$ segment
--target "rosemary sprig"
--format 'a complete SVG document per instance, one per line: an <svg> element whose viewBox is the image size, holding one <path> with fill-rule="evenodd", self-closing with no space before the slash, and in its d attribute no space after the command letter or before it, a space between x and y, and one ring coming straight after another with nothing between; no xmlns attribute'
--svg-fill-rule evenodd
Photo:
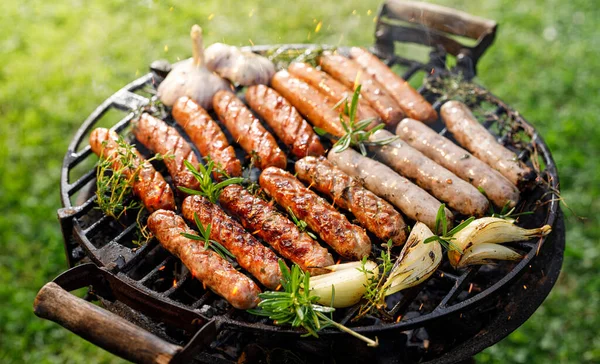
<svg viewBox="0 0 600 364"><path fill-rule="evenodd" d="M365 119L360 121L356 121L356 116L361 88L362 85L358 85L354 92L349 106L346 98L341 99L334 107L335 110L342 104L344 104L344 110L339 116L343 129L347 133L337 140L333 146L333 150L337 153L341 152L351 147L358 147L362 155L366 156L367 152L366 146L385 145L397 140L398 136L388 138L375 141L369 141L370 136L377 131L382 129L386 126L383 124L379 124L367 131L366 129L374 119L372 118ZM328 137L333 139L335 138L320 128L316 127L314 129L318 135ZM344 115L348 115L348 122L345 122Z"/></svg>
<svg viewBox="0 0 600 364"><path fill-rule="evenodd" d="M179 233L183 236L190 239L198 241L203 241L205 249L210 249L214 251L224 259L228 256L235 259L235 256L219 243L214 240L210 239L211 227L210 222L205 228L199 219L196 212L194 212L194 219L197 227L200 233L200 236L183 232Z"/></svg>
<svg viewBox="0 0 600 364"><path fill-rule="evenodd" d="M448 250L454 250L462 254L464 254L462 250L451 241L455 239L453 236L460 231L467 227L471 222L475 220L473 216L464 221L449 231L447 229L447 221L445 211L445 204L441 204L436 216L436 235L430 237L424 240L424 244L430 243L434 241L437 241L444 247Z"/></svg>
<svg viewBox="0 0 600 364"><path fill-rule="evenodd" d="M292 220L301 232L304 232L308 234L311 238L316 240L317 238L315 234L307 230L308 225L307 224L304 220L298 219L293 212L289 206L288 208L288 212Z"/></svg>
<svg viewBox="0 0 600 364"><path fill-rule="evenodd" d="M368 301L361 306L357 315L352 321L356 321L368 314L374 311L380 311L385 305L385 291L384 286L388 276L394 265L391 258L391 248L392 244L391 238L388 242L381 245L386 249L381 251L380 257L378 259L380 262L376 269L380 272L377 276L371 271L366 268L367 257L363 257L359 271L363 272L368 278L365 294L362 297Z"/></svg>
<svg viewBox="0 0 600 364"><path fill-rule="evenodd" d="M336 322L328 315L335 311L335 308L315 304L319 298L310 294L310 274L301 270L297 265L293 265L290 271L283 261L279 259L279 264L282 274L281 284L284 291L269 291L259 294L261 301L256 309L247 310L250 314L269 317L278 325L289 324L293 327L302 327L308 332L302 336L313 336L318 338L318 333L321 329L331 326L350 334L367 343L368 346L374 347L378 346L378 340L372 340Z"/></svg>
<svg viewBox="0 0 600 364"><path fill-rule="evenodd" d="M226 174L224 175L225 179L215 184L211 176L212 172L217 170L214 162L211 158L207 158L206 166L199 164L197 169L188 161L184 159L184 163L187 169L192 173L199 183L199 190L195 190L180 186L177 188L186 193L192 195L200 195L206 198L213 203L217 203L219 197L222 190L227 186L233 184L238 184L242 183L244 179L240 177L227 178Z"/></svg>

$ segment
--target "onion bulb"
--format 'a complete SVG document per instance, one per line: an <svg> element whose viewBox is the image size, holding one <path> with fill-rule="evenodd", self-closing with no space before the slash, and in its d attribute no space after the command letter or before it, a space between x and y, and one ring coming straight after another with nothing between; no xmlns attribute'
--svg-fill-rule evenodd
<svg viewBox="0 0 600 364"><path fill-rule="evenodd" d="M481 243L481 244L473 246L466 250L460 259L459 263L455 267L460 268L472 265L488 264L496 260L519 260L522 256L514 250L498 244L486 243Z"/></svg>
<svg viewBox="0 0 600 364"><path fill-rule="evenodd" d="M336 308L349 307L359 302L365 292L369 278L378 276L377 264L371 261L366 261L365 266L366 274L362 269L362 262L359 261L329 266L322 269L330 271L327 273L310 277L310 287L311 295L319 297L318 303ZM332 287L334 287L334 300L332 306Z"/></svg>

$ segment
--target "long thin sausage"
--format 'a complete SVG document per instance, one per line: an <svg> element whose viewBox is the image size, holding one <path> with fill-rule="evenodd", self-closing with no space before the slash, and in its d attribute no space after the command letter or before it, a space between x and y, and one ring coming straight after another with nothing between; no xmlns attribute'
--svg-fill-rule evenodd
<svg viewBox="0 0 600 364"><path fill-rule="evenodd" d="M118 134L114 131L103 128L97 128L92 131L90 135L89 141L92 151L100 157L111 161L113 170L121 170L128 178L133 180L133 191L136 196L141 199L144 206L151 212L159 209L176 210L174 195L171 188L160 173L155 170L151 163L145 160L133 146L132 150L136 157L131 160L131 166L123 166L121 158L128 154L124 147L117 144Z"/></svg>
<svg viewBox="0 0 600 364"><path fill-rule="evenodd" d="M513 184L498 172L446 138L440 135L426 125L419 121L406 118L396 128L396 134L406 142L423 153L464 180L485 191L485 195L498 207L508 206L514 207L519 199L519 191Z"/></svg>
<svg viewBox="0 0 600 364"><path fill-rule="evenodd" d="M299 179L307 183L318 191L327 195L333 199L333 203L351 212L362 226L373 233L385 242L391 239L394 245L402 245L406 240L406 232L407 226L402 217L389 203L363 187L348 175L332 164L325 157L305 157L295 163L295 170Z"/></svg>
<svg viewBox="0 0 600 364"><path fill-rule="evenodd" d="M220 243L232 253L235 257L240 266L249 272L255 277L265 286L271 289L275 289L279 285L282 275L278 263L278 258L272 251L263 245L249 233L235 220L229 216L220 208L202 196L194 195L186 198L183 203L182 210L184 218L190 222L194 222L194 212L206 229L208 224L211 224L210 238Z"/></svg>
<svg viewBox="0 0 600 364"><path fill-rule="evenodd" d="M396 101L408 117L420 120L427 123L434 123L438 118L438 114L429 102L420 94L405 80L395 73L378 58L365 49L357 47L352 47L350 51L351 58L360 65L363 69L383 86Z"/></svg>
<svg viewBox="0 0 600 364"><path fill-rule="evenodd" d="M287 71L278 71L271 80L271 86L292 104L312 125L320 128L337 137L341 137L346 133L340 121L339 113L331 109L333 105L329 105L325 96L306 83L290 75Z"/></svg>
<svg viewBox="0 0 600 364"><path fill-rule="evenodd" d="M219 118L230 132L236 142L240 144L245 151L249 154L254 153L258 156L258 166L262 169L272 166L284 168L287 164L287 159L285 155L278 146L274 137L262 126L260 122L244 104L231 91L218 91L213 98L214 109Z"/></svg>
<svg viewBox="0 0 600 364"><path fill-rule="evenodd" d="M182 218L171 211L159 210L148 216L148 227L164 248L179 258L190 271L193 277L198 279L220 296L226 299L233 307L244 310L255 307L259 301L260 288L249 278L235 269L230 263L211 250L205 249L203 243L184 237L180 233L198 234L188 227Z"/></svg>
<svg viewBox="0 0 600 364"><path fill-rule="evenodd" d="M519 187L529 182L535 178L535 173L517 158L516 154L499 144L494 136L479 123L467 106L458 101L449 101L444 104L441 109L441 115L448 129L453 135L459 143L481 160L499 172L515 185Z"/></svg>
<svg viewBox="0 0 600 364"><path fill-rule="evenodd" d="M397 140L382 146L375 146L368 148L375 153L377 158L400 174L414 181L419 186L441 201L445 202L453 209L467 216L481 217L488 211L489 203L486 197L473 186L459 178L453 173L438 164L402 140ZM395 135L385 130L379 130L369 137L372 142L391 138Z"/></svg>
<svg viewBox="0 0 600 364"><path fill-rule="evenodd" d="M339 254L345 258L357 260L369 255L371 250L371 242L363 229L350 223L345 216L340 213L326 201L308 189L290 173L278 168L268 168L262 172L259 179L261 187L280 205L286 209L290 208L296 217L302 220Z"/></svg>
<svg viewBox="0 0 600 364"><path fill-rule="evenodd" d="M325 53L319 59L319 63L323 70L332 76L346 86L353 89L356 85L361 84L361 96L370 103L371 107L380 115L386 125L390 127L395 127L404 117L404 113L398 104L382 85L366 72L355 62L343 56L329 53Z"/></svg>
<svg viewBox="0 0 600 364"><path fill-rule="evenodd" d="M219 126L201 106L187 96L178 99L175 103L172 110L172 114L175 120L185 131L199 151L202 156L209 157L224 171L230 176L234 177L242 175L242 170L241 163L235 154L234 148L230 146L225 135ZM221 175L215 172L215 178L221 178Z"/></svg>
<svg viewBox="0 0 600 364"><path fill-rule="evenodd" d="M331 254L305 233L300 231L294 223L277 211L275 207L260 198L253 195L240 185L231 185L222 190L220 197L221 206L240 219L244 227L273 247L279 254L297 264L305 271L314 268L326 267L334 264ZM319 271L313 269L312 272Z"/></svg>
<svg viewBox="0 0 600 364"><path fill-rule="evenodd" d="M165 122L146 113L143 113L138 120L134 121L132 131L136 138L147 148L155 153L159 153L165 156L164 162L176 186L180 186L196 190L198 189L199 183L190 170L188 170L183 161L187 161L195 167L199 164L198 160L190 146L173 127L168 126Z"/></svg>
<svg viewBox="0 0 600 364"><path fill-rule="evenodd" d="M284 144L286 144L294 155L300 158L309 155L323 155L325 151L318 137L307 122L303 119L295 108L282 96L276 91L264 85L249 86L246 95L246 100L252 109L269 125Z"/></svg>
<svg viewBox="0 0 600 364"><path fill-rule="evenodd" d="M348 149L338 153L333 150L328 153L328 160L346 173L360 180L367 189L390 202L402 211L405 215L411 219L425 223L432 230L436 230L436 214L442 204L425 191L383 164L367 157L351 149ZM446 207L445 211L448 225L452 224L453 215Z"/></svg>

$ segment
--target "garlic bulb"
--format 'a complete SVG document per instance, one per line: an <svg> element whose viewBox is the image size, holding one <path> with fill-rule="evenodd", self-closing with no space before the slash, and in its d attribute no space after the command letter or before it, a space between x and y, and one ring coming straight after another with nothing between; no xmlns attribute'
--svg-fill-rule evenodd
<svg viewBox="0 0 600 364"><path fill-rule="evenodd" d="M272 62L266 58L251 52L242 52L239 48L220 43L215 43L208 47L205 52L206 58L206 67L214 72L238 85L246 86L260 84L268 84L275 72L275 68Z"/></svg>
<svg viewBox="0 0 600 364"><path fill-rule="evenodd" d="M202 35L202 29L197 25L193 25L190 35L192 39L193 51L193 58L182 61L175 64L172 70L158 88L158 96L162 103L168 106L172 106L181 96L187 96L192 99L204 108L208 110L212 109L212 99L215 93L220 90L230 90L230 84L226 81L206 68L204 64L204 53Z"/></svg>
<svg viewBox="0 0 600 364"><path fill-rule="evenodd" d="M309 284L311 295L319 297L318 303L327 306L331 306L332 290L332 285L334 288L334 298L333 307L337 308L348 307L358 303L366 291L366 287L369 278L377 276L377 264L371 261L365 262L365 269L368 273L361 271L362 265L362 261L335 265L323 268L331 272L317 276L311 276Z"/></svg>

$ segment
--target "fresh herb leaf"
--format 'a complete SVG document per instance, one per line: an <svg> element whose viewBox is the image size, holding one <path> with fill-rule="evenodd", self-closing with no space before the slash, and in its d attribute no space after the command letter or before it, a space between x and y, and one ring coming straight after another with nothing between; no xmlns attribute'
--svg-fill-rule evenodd
<svg viewBox="0 0 600 364"><path fill-rule="evenodd" d="M199 190L195 190L179 186L178 188L185 193L192 195L200 195L206 198L213 203L217 203L220 194L226 186L234 184L240 184L245 180L241 177L230 177L226 174L219 173L219 167L216 167L214 161L209 157L207 157L206 166L199 164L197 170L189 161L185 160L184 161L185 166L193 175L199 183ZM215 184L211 176L214 173L218 173L224 178L219 182Z"/></svg>
<svg viewBox="0 0 600 364"><path fill-rule="evenodd" d="M361 306L357 315L352 321L356 321L368 314L375 311L381 311L384 306L385 308L385 291L384 286L388 276L394 265L391 258L391 253L392 242L391 238L388 242L381 245L386 249L381 251L377 268L379 274L374 276L373 271L366 269L367 257L362 257L361 266L358 270L364 273L368 278L365 293L362 297L368 301Z"/></svg>
<svg viewBox="0 0 600 364"><path fill-rule="evenodd" d="M436 234L424 240L424 245L435 241L439 242L442 246L448 250L454 250L462 254L464 254L462 250L451 241L455 239L453 236L460 231L467 227L471 222L475 220L475 217L470 217L449 231L447 229L447 220L445 212L445 204L441 204L436 215Z"/></svg>
<svg viewBox="0 0 600 364"><path fill-rule="evenodd" d="M308 231L307 230L308 225L305 221L297 218L290 207L288 207L288 212L292 220L301 232L304 232L308 234L311 238L316 240L318 238L312 232Z"/></svg>
<svg viewBox="0 0 600 364"><path fill-rule="evenodd" d="M533 211L526 211L518 213L515 213L516 206L511 208L509 206L511 201L507 201L499 213L492 213L491 217L494 217L503 219L508 220L512 220L517 217L525 215L530 215L534 213Z"/></svg>
<svg viewBox="0 0 600 364"><path fill-rule="evenodd" d="M235 256L219 243L214 240L210 239L211 227L210 223L204 227L198 217L197 213L194 211L194 220L199 231L200 235L196 235L183 232L179 233L183 236L189 239L200 241L204 243L204 248L212 250L219 255L225 260L227 255L235 260Z"/></svg>

